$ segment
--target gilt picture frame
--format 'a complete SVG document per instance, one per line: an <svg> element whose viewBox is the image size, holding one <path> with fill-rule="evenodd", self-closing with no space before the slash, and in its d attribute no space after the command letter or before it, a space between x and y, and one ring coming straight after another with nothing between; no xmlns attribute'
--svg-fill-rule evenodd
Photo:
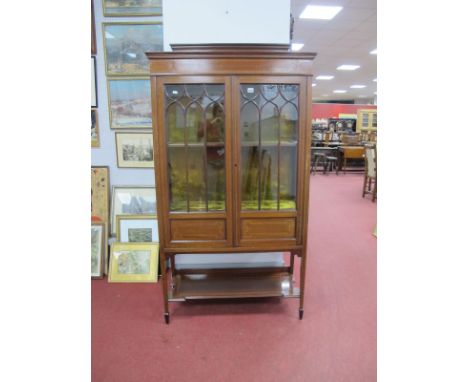
<svg viewBox="0 0 468 382"><path fill-rule="evenodd" d="M148 78L140 77L126 77L124 78L111 78L107 80L108 96L109 124L111 129L152 129L151 93L150 82Z"/></svg>
<svg viewBox="0 0 468 382"><path fill-rule="evenodd" d="M102 0L103 12L104 16L109 17L119 17L142 16L162 16L162 0Z"/></svg>
<svg viewBox="0 0 468 382"><path fill-rule="evenodd" d="M158 226L157 215L144 214L142 215L116 215L116 236L118 242L159 242Z"/></svg>
<svg viewBox="0 0 468 382"><path fill-rule="evenodd" d="M163 51L163 29L162 22L110 22L102 24L105 67L107 76L136 76L149 75L149 61L145 52L154 52Z"/></svg>
<svg viewBox="0 0 468 382"><path fill-rule="evenodd" d="M98 106L97 83L97 79L96 62L96 58L95 56L91 56L91 108L97 108Z"/></svg>
<svg viewBox="0 0 468 382"><path fill-rule="evenodd" d="M153 137L152 133L119 132L115 134L116 144L117 166L120 168L154 168L154 162Z"/></svg>
<svg viewBox="0 0 468 382"><path fill-rule="evenodd" d="M125 282L157 283L157 278L159 254L159 244L155 243L124 243L114 242L111 247L108 283Z"/></svg>
<svg viewBox="0 0 468 382"><path fill-rule="evenodd" d="M119 186L115 185L112 189L111 220L111 231L113 235L116 234L116 215L141 215L143 214L156 215L156 191L154 186Z"/></svg>

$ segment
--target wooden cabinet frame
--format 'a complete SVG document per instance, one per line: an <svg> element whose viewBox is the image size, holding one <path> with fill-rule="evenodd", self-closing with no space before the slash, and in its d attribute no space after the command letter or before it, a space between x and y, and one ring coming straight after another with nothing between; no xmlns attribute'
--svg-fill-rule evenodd
<svg viewBox="0 0 468 382"><path fill-rule="evenodd" d="M312 63L315 53L290 53L285 45L204 45L200 46L173 46L173 52L146 53L150 60L155 171L157 195L157 209L159 221L160 255L166 322L170 323L168 302L199 298L284 296L300 298L299 314L302 319L307 245L307 230L308 210L311 119L310 106L312 102ZM224 84L224 119L225 211L189 212L171 212L169 203L168 144L164 88L165 84ZM241 163L240 120L240 84L278 84L297 85L299 90L297 101L298 117L296 151L297 168L295 210L280 210L280 199L278 199L278 210L241 210L240 167ZM186 253L228 253L267 252L285 251L291 254L290 266L247 269L217 269L179 270L175 268L175 255ZM294 256L301 257L300 291L293 287ZM277 153L281 156L281 142L278 137ZM182 147L190 147L186 140ZM166 259L170 259L170 268L166 264ZM280 175L278 166L278 191Z"/></svg>

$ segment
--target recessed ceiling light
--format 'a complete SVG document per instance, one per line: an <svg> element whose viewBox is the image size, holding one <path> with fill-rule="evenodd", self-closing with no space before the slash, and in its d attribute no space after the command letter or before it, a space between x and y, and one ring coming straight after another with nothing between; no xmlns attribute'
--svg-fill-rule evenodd
<svg viewBox="0 0 468 382"><path fill-rule="evenodd" d="M316 83L312 83L312 87L314 87L318 85Z"/></svg>
<svg viewBox="0 0 468 382"><path fill-rule="evenodd" d="M361 89L361 88L365 88L367 86L365 85L361 85L355 84L357 85L351 85L350 88Z"/></svg>
<svg viewBox="0 0 468 382"><path fill-rule="evenodd" d="M307 5L306 7L300 15L299 18L308 19L332 20L344 7L338 6L325 6L311 5Z"/></svg>
<svg viewBox="0 0 468 382"><path fill-rule="evenodd" d="M291 46L291 50L293 51L297 51L301 50L304 46L304 43L292 43Z"/></svg>
<svg viewBox="0 0 468 382"><path fill-rule="evenodd" d="M346 90L336 90L332 91L335 93L346 93Z"/></svg>
<svg viewBox="0 0 468 382"><path fill-rule="evenodd" d="M370 55L371 54L377 55L377 49L373 49L375 50L370 51Z"/></svg>
<svg viewBox="0 0 468 382"><path fill-rule="evenodd" d="M330 75L320 75L315 78L318 80L330 80L334 78L334 76Z"/></svg>
<svg viewBox="0 0 468 382"><path fill-rule="evenodd" d="M358 65L351 65L345 64L343 65L342 65L338 67L337 66L337 70L348 70L350 71L355 70L361 67Z"/></svg>
<svg viewBox="0 0 468 382"><path fill-rule="evenodd" d="M376 78L372 81L377 82L377 78Z"/></svg>

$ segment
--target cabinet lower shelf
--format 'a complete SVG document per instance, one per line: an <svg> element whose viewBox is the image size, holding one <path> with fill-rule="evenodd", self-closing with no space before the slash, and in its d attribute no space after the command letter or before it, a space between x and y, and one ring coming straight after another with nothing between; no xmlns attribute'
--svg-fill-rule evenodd
<svg viewBox="0 0 468 382"><path fill-rule="evenodd" d="M194 299L242 298L259 297L300 297L299 289L294 287L292 277L288 272L276 272L268 273L262 272L254 273L250 272L247 274L240 273L220 274L180 274L173 276L174 287L169 293L169 301L182 301Z"/></svg>

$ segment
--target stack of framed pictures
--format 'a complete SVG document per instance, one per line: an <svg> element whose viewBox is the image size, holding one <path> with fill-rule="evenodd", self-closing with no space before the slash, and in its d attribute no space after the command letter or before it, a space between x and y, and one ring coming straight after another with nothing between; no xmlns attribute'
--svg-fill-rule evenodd
<svg viewBox="0 0 468 382"><path fill-rule="evenodd" d="M156 193L154 187L137 186L114 186L112 194L112 205L111 212L112 232L116 233L117 242L113 243L110 254L109 282L157 282L159 240L156 210Z"/></svg>
<svg viewBox="0 0 468 382"><path fill-rule="evenodd" d="M109 119L110 129L121 130L115 133L117 164L118 168L154 168L153 150L152 125L151 98L149 72L149 62L145 53L149 51L163 51L163 31L162 22L107 22L102 24L105 65L107 80ZM103 0L103 15L108 16L139 16L162 15L162 0L139 0L125 1Z"/></svg>

